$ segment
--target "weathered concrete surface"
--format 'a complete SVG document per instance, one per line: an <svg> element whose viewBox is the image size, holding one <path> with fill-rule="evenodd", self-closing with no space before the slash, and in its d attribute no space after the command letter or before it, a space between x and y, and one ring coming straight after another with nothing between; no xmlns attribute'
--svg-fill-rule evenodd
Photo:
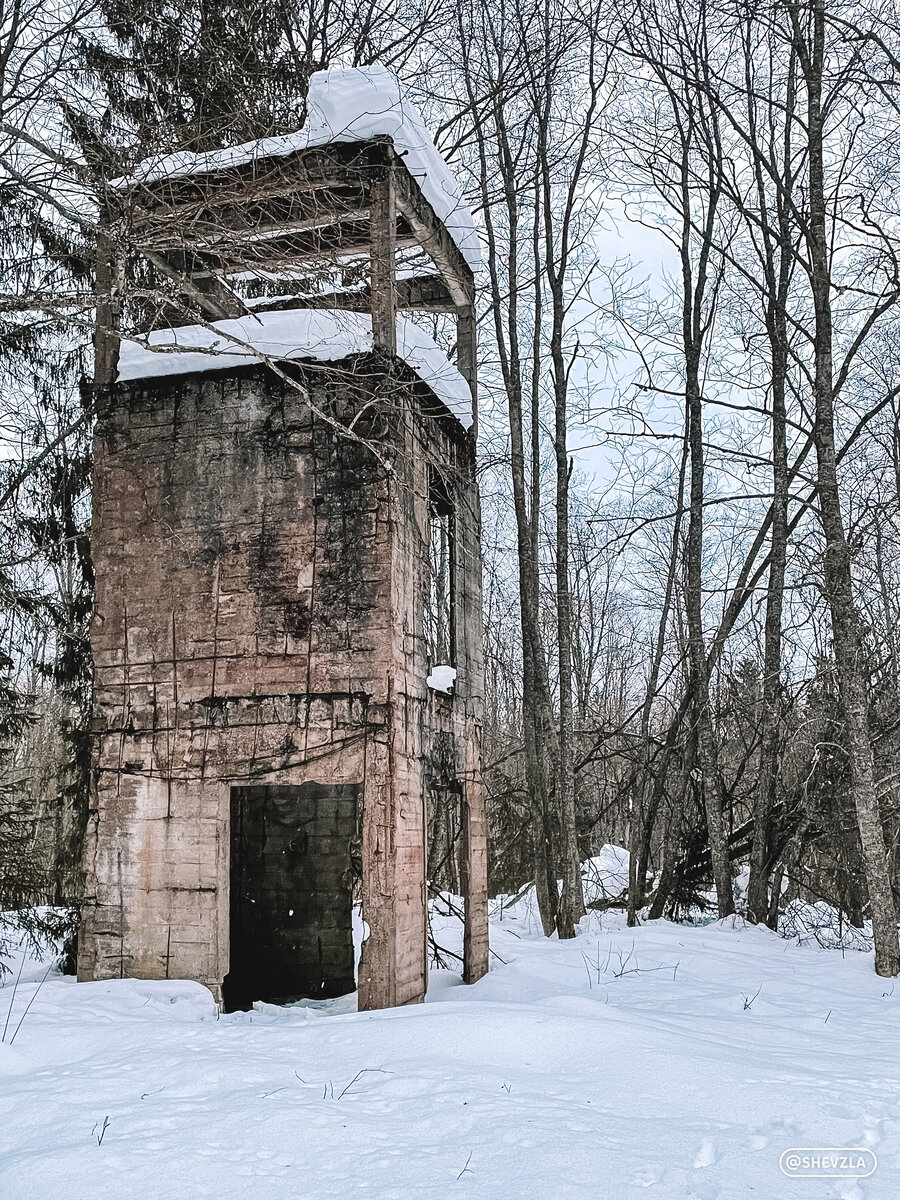
<svg viewBox="0 0 900 1200"><path fill-rule="evenodd" d="M293 367L294 387L262 366L113 387L96 431L93 543L97 585L92 641L95 666L95 783L86 849L86 900L79 946L79 978L192 977L218 992L229 967L230 788L249 784L357 784L362 788L362 899L369 936L359 972L360 1005L372 1008L422 999L426 980L425 788L437 734L448 736L469 816L466 861L471 893L467 923L467 977L476 978L487 966L484 824L478 748L482 682L478 511L469 441L424 387L394 361L367 356L328 367ZM428 576L428 479L435 469L446 475L456 497L457 688L452 698L429 694L423 628ZM378 454L311 414L305 397L354 429Z"/></svg>

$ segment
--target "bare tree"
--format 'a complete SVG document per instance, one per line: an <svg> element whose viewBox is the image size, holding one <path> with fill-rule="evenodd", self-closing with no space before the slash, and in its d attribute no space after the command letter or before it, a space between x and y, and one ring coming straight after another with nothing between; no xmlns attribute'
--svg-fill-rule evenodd
<svg viewBox="0 0 900 1200"><path fill-rule="evenodd" d="M642 5L629 22L626 35L629 52L658 98L651 115L640 111L625 135L637 186L649 187L674 214L680 270L681 348L689 462L688 487L688 523L684 565L684 591L688 636L692 722L696 745L696 774L703 798L719 914L727 917L734 909L731 869L727 847L721 782L710 700L710 670L704 634L703 579L705 488L704 394L703 373L723 270L719 247L723 238L720 216L725 165L717 111L708 101L704 81L710 51L705 0L696 4Z"/></svg>
<svg viewBox="0 0 900 1200"><path fill-rule="evenodd" d="M600 10L555 0L513 1L494 13L467 11L459 23L472 136L477 152L480 195L488 243L489 299L509 422L513 503L516 515L523 656L523 705L527 770L535 829L535 872L544 928L571 938L583 910L575 793L572 640L573 621L569 556L569 489L572 466L568 444L573 372L578 366L581 345L571 308L597 265L588 248L599 205L600 160L597 150L608 87L609 59L599 34ZM554 714L540 607L541 428L545 403L550 407L555 485L553 555L555 624L551 651L555 660L558 715ZM557 908L557 869L564 879Z"/></svg>

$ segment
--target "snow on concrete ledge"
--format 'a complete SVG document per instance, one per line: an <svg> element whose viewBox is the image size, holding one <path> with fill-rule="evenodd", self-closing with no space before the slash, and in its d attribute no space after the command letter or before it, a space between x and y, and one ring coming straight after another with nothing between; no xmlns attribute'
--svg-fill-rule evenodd
<svg viewBox="0 0 900 1200"><path fill-rule="evenodd" d="M457 676L457 671L454 667L447 665L435 665L426 679L426 685L434 690L448 694L452 692Z"/></svg>
<svg viewBox="0 0 900 1200"><path fill-rule="evenodd" d="M472 217L461 197L458 184L436 147L418 111L412 104L397 76L378 64L362 68L319 71L310 77L306 126L293 134L266 138L225 149L203 153L178 152L145 160L129 175L112 181L113 188L217 171L330 143L365 141L379 135L390 135L395 148L473 271L480 266L480 245Z"/></svg>
<svg viewBox="0 0 900 1200"><path fill-rule="evenodd" d="M374 350L370 315L339 310L298 310L253 313L241 318L219 321L207 326L191 326L155 331L140 342L123 340L120 347L118 381L228 369L254 364L266 358L278 360L307 359L330 362ZM472 400L470 387L431 337L406 317L397 317L397 353L467 430L472 424Z"/></svg>

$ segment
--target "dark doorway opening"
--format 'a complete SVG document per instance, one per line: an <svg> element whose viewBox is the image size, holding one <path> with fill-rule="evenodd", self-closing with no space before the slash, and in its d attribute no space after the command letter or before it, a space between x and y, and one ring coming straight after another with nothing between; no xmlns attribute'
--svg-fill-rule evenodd
<svg viewBox="0 0 900 1200"><path fill-rule="evenodd" d="M226 1011L250 1008L255 999L282 1004L303 998L327 999L355 990L352 926L353 885L357 873L359 787L354 785L331 786L312 783L296 786L275 785L235 787L231 789L230 944L230 970L223 983L223 1004Z"/></svg>

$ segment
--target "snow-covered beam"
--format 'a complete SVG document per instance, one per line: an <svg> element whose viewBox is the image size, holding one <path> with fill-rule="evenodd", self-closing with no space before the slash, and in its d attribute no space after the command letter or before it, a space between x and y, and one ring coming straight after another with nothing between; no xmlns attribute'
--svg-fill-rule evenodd
<svg viewBox="0 0 900 1200"><path fill-rule="evenodd" d="M439 271L455 306L471 305L474 295L474 278L469 263L393 145L383 137L364 143L341 143L296 151L288 156L265 161L251 160L207 174L137 183L117 193L117 208L130 232L130 242L134 252L194 255L198 266L172 264L181 274L233 273L249 266L277 270L293 265L371 253L372 240L372 196L385 178L392 177L397 217L396 248L421 246Z"/></svg>

